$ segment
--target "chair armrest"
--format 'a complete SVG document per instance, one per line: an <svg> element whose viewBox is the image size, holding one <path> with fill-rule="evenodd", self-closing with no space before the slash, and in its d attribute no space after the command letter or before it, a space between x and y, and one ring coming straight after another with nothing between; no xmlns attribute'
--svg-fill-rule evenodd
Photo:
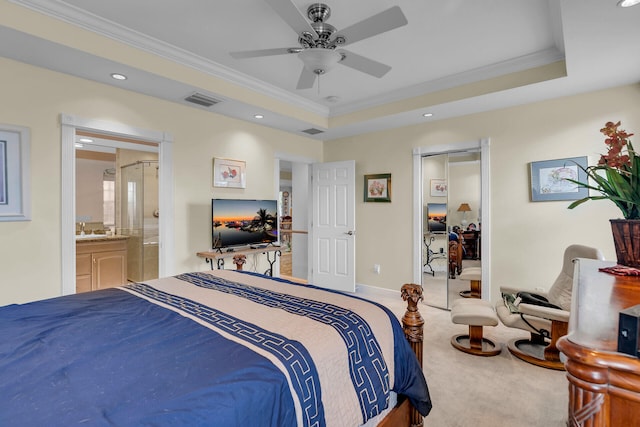
<svg viewBox="0 0 640 427"><path fill-rule="evenodd" d="M501 286L500 288L500 292L503 293L516 295L519 292L528 292L545 297L546 298L548 297L547 292L541 291L534 291L526 289L509 287L510 286Z"/></svg>
<svg viewBox="0 0 640 427"><path fill-rule="evenodd" d="M520 313L543 318L550 320L559 321L569 323L570 312L565 310L529 304L522 303L518 305L518 310Z"/></svg>

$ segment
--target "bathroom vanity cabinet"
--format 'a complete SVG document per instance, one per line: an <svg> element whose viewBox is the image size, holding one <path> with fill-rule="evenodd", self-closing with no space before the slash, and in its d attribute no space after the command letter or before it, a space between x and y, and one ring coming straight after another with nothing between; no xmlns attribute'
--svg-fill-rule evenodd
<svg viewBox="0 0 640 427"><path fill-rule="evenodd" d="M84 292L118 286L122 285L127 283L127 236L114 236L113 237L89 238L76 241L76 293Z"/></svg>

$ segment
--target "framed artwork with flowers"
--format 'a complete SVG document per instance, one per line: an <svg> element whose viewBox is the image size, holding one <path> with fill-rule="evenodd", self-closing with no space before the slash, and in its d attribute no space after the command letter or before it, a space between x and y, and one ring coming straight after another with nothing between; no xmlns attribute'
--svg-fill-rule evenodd
<svg viewBox="0 0 640 427"><path fill-rule="evenodd" d="M245 188L246 186L245 180L246 172L246 163L243 161L219 158L213 158L213 187L240 188Z"/></svg>
<svg viewBox="0 0 640 427"><path fill-rule="evenodd" d="M432 197L446 197L448 192L447 181L444 179L430 179L430 193Z"/></svg>
<svg viewBox="0 0 640 427"><path fill-rule="evenodd" d="M531 199L532 202L545 201L577 200L588 196L588 189L581 187L573 181L586 181L587 177L585 170L587 166L587 156L577 157L531 162L530 167Z"/></svg>
<svg viewBox="0 0 640 427"><path fill-rule="evenodd" d="M390 172L385 174L372 174L364 176L364 202L391 202L391 176Z"/></svg>

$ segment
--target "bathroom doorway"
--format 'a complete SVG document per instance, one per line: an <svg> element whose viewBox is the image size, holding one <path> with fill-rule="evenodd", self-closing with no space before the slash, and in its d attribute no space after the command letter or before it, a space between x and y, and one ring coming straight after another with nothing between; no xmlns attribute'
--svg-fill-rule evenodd
<svg viewBox="0 0 640 427"><path fill-rule="evenodd" d="M157 278L159 274L159 169L157 147L145 144L143 150L123 148L120 141L102 138L80 132L76 144L76 233L83 231L90 233L104 233L127 237L126 277L128 281L141 281Z"/></svg>
<svg viewBox="0 0 640 427"><path fill-rule="evenodd" d="M79 134L93 134L108 141L116 147L157 153L159 164L158 184L159 188L158 209L162 214L159 219L159 253L158 268L160 278L175 274L174 214L173 165L173 137L166 132L133 127L123 123L94 119L89 119L68 114L60 114L62 161L62 193L61 197L62 223L62 287L61 294L66 295L76 293L76 240L74 236L76 227L76 179L75 156Z"/></svg>

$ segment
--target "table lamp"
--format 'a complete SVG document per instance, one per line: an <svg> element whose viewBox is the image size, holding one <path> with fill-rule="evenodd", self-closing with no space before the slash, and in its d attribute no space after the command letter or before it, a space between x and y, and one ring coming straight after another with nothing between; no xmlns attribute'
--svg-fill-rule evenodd
<svg viewBox="0 0 640 427"><path fill-rule="evenodd" d="M458 212L462 212L462 216L461 225L465 228L468 224L466 217L467 212L471 211L471 209L468 203L461 203L461 204L457 210Z"/></svg>

